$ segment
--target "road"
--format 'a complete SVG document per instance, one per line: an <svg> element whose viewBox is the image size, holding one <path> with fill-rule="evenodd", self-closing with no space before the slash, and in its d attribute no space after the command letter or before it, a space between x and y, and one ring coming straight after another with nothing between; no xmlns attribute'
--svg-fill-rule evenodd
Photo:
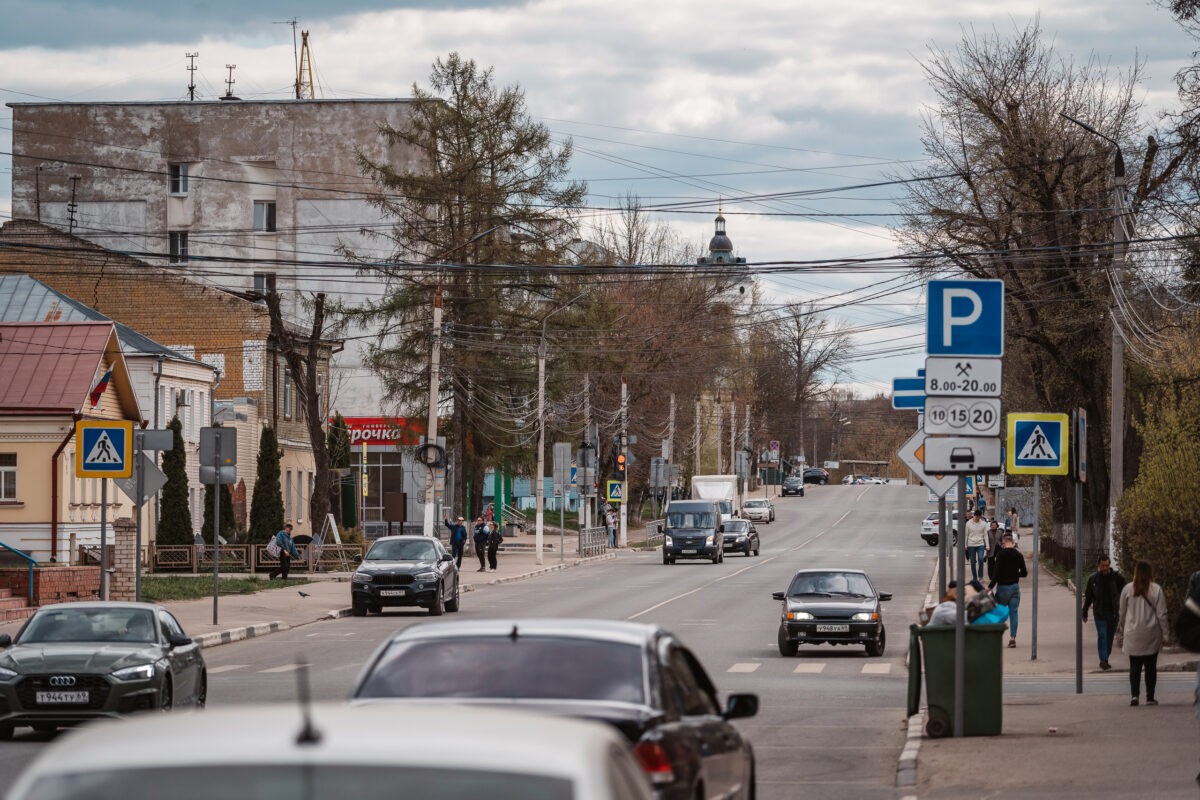
<svg viewBox="0 0 1200 800"><path fill-rule="evenodd" d="M902 747L906 676L904 660L908 626L923 598L936 555L916 534L928 508L923 488L897 486L810 486L805 497L775 498L777 522L758 526L763 546L760 557L728 556L723 564L683 562L667 567L657 552L621 553L617 559L506 585L488 586L464 596L461 617L536 616L613 618L658 624L675 632L696 652L721 691L758 692L761 702L759 716L738 723L756 748L760 799L793 798L802 784L806 796L829 798L892 798L897 757ZM207 651L211 705L295 701L297 664L308 661L314 699L345 699L364 661L389 632L429 618L424 612L391 611L381 617L330 620ZM891 640L883 658L868 658L861 648L802 647L798 658L780 658L775 641L779 609L770 592L783 589L797 568L838 566L866 569L878 589L895 594L884 613ZM8 781L52 737L19 729L16 740L0 748L0 780Z"/></svg>

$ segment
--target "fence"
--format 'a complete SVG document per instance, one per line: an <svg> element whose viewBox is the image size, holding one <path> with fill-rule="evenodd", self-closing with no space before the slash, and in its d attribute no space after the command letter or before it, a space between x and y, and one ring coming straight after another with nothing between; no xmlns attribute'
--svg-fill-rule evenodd
<svg viewBox="0 0 1200 800"><path fill-rule="evenodd" d="M663 544L664 535L660 530L659 526L665 522L663 519L647 520L645 524L646 538L646 547L657 547Z"/></svg>
<svg viewBox="0 0 1200 800"><path fill-rule="evenodd" d="M582 528L578 537L578 554L582 557L589 557L601 555L607 552L608 546L607 530L603 527Z"/></svg>
<svg viewBox="0 0 1200 800"><path fill-rule="evenodd" d="M208 545L150 545L148 562L152 572L207 572L213 569L213 548ZM298 545L301 559L293 559L291 570L297 572L317 572L350 571L355 563L355 557L364 554L364 545L352 544L319 544L313 545ZM220 549L220 568L224 571L251 573L271 570L278 565L278 559L267 555L265 544L248 545L223 545Z"/></svg>

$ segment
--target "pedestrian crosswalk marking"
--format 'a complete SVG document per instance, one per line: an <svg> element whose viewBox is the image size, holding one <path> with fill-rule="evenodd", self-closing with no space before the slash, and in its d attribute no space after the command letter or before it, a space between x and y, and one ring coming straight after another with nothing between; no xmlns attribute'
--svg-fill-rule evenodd
<svg viewBox="0 0 1200 800"><path fill-rule="evenodd" d="M1045 434L1040 425L1035 425L1031 433L1017 457L1020 461L1031 460L1055 462L1059 460L1049 439Z"/></svg>
<svg viewBox="0 0 1200 800"><path fill-rule="evenodd" d="M235 664L231 664L229 665L224 665L212 667L208 667L206 671L209 674L216 674L242 669L249 665Z"/></svg>
<svg viewBox="0 0 1200 800"><path fill-rule="evenodd" d="M260 673L280 673L294 671L302 668L304 665L296 663L293 663L266 669L259 670Z"/></svg>
<svg viewBox="0 0 1200 800"><path fill-rule="evenodd" d="M736 663L726 671L732 673L751 673L756 671L761 665L761 663L756 662L752 663Z"/></svg>
<svg viewBox="0 0 1200 800"><path fill-rule="evenodd" d="M885 675L890 673L892 666L890 663L872 663L863 665L861 672L865 674Z"/></svg>
<svg viewBox="0 0 1200 800"><path fill-rule="evenodd" d="M90 451L84 460L84 464L122 464L124 460L123 456L117 449L111 440L107 431L102 431L95 441Z"/></svg>
<svg viewBox="0 0 1200 800"><path fill-rule="evenodd" d="M808 674L818 674L824 671L826 664L824 663L803 663L798 665L794 668L793 673Z"/></svg>

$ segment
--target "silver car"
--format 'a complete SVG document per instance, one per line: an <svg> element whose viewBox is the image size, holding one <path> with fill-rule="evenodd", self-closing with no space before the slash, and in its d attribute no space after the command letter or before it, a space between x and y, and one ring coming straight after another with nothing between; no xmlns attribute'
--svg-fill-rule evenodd
<svg viewBox="0 0 1200 800"><path fill-rule="evenodd" d="M751 499L744 502L742 508L742 516L747 519L757 522L761 522L767 524L774 521L775 515L773 504L768 499Z"/></svg>

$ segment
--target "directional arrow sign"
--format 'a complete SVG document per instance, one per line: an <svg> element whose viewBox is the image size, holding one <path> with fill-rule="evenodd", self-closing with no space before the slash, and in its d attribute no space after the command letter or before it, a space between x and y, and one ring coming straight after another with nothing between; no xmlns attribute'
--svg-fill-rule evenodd
<svg viewBox="0 0 1200 800"><path fill-rule="evenodd" d="M1001 395L1002 360L997 358L959 357L927 357L925 364L925 380L924 393L929 396L996 397Z"/></svg>
<svg viewBox="0 0 1200 800"><path fill-rule="evenodd" d="M114 484L137 505L143 505L147 499L154 496L167 482L167 476L154 462L152 458L142 452L137 463L137 467L129 478L120 478L114 479ZM138 470L142 470L142 497L137 498L137 478Z"/></svg>
<svg viewBox="0 0 1200 800"><path fill-rule="evenodd" d="M957 476L941 474L926 474L924 463L924 452L925 430L918 429L901 447L898 451L898 456L934 494L940 497L944 496L957 485Z"/></svg>
<svg viewBox="0 0 1200 800"><path fill-rule="evenodd" d="M894 409L923 409L925 402L925 379L921 377L893 379L893 391L892 404Z"/></svg>

